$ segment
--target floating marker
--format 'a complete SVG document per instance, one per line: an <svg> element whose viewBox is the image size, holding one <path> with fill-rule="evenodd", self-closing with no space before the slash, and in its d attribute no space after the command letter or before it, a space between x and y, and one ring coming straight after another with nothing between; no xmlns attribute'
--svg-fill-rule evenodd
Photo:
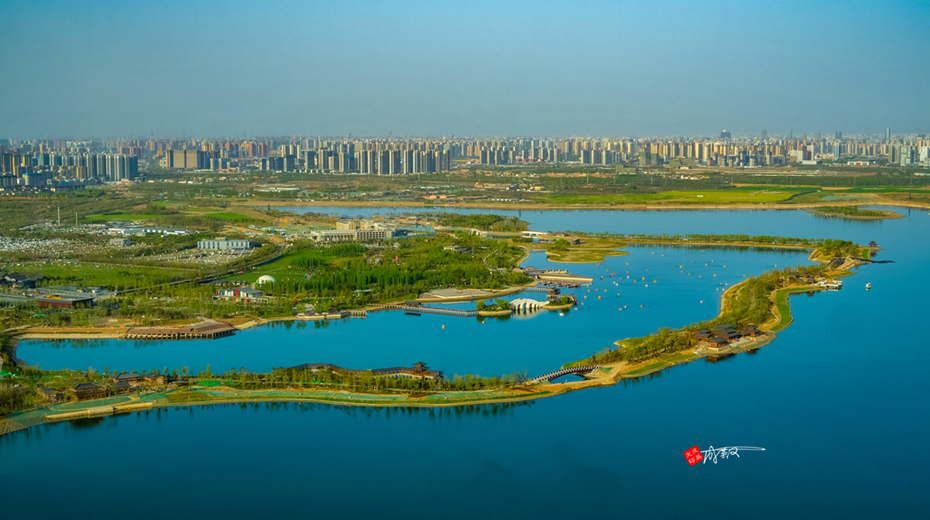
<svg viewBox="0 0 930 520"><path fill-rule="evenodd" d="M445 327L444 324L443 326L442 324L441 329L443 329L444 331Z"/></svg>
<svg viewBox="0 0 930 520"><path fill-rule="evenodd" d="M643 308L645 306L641 304L640 307L641 308Z"/></svg>
<svg viewBox="0 0 930 520"><path fill-rule="evenodd" d="M601 296L598 296L599 301L601 298Z"/></svg>
<svg viewBox="0 0 930 520"><path fill-rule="evenodd" d="M701 300L700 303L703 304L703 300Z"/></svg>

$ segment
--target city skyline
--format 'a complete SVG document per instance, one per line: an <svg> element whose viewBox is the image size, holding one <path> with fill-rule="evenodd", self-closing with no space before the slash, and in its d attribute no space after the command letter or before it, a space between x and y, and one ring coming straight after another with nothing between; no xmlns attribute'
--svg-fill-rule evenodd
<svg viewBox="0 0 930 520"><path fill-rule="evenodd" d="M0 137L262 135L301 133L305 135L546 135L625 136L714 135L724 128L741 135L842 131L852 134L880 134L886 126L902 134L925 132L930 100L915 86L927 83L930 74L920 65L924 49L930 48L930 5L920 1L785 3L659 1L646 6L627 2L468 2L449 5L426 2L382 3L277 2L261 5L206 1L189 3L29 2L14 0L5 4L6 28L0 36L0 52L8 72L0 83Z"/></svg>

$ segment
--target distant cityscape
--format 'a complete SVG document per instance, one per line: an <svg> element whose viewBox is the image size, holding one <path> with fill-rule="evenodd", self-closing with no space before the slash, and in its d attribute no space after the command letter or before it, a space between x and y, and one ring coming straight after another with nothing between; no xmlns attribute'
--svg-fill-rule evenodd
<svg viewBox="0 0 930 520"><path fill-rule="evenodd" d="M784 137L770 137L765 130L758 136L735 136L725 130L716 137L633 138L547 137L509 138L336 138L274 137L255 139L138 139L118 140L0 139L0 191L63 190L109 182L131 181L139 177L141 160L149 169L227 172L250 171L305 173L348 173L390 176L454 171L472 166L574 166L613 168L619 173L636 173L637 169L709 167L714 168L753 168L829 163L860 166L930 167L930 141L926 134L893 135L888 128L882 136L856 136L809 134L795 137L790 129Z"/></svg>

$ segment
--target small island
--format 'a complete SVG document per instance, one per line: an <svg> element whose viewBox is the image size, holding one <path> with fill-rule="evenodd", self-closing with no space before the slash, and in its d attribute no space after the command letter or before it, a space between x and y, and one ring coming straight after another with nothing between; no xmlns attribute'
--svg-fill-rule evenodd
<svg viewBox="0 0 930 520"><path fill-rule="evenodd" d="M873 220L896 219L903 218L903 215L891 210L870 210L862 209L856 206L819 206L811 209L810 212L816 216L827 218L839 218L853 220Z"/></svg>

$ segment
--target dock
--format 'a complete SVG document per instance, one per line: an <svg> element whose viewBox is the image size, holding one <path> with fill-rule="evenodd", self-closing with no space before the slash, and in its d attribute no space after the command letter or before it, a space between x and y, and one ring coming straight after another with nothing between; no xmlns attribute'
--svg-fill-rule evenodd
<svg viewBox="0 0 930 520"><path fill-rule="evenodd" d="M132 327L126 332L125 339L147 339L170 340L193 339L213 339L221 337L233 335L236 329L232 326L226 323L214 321L209 321L186 327L164 328L153 327L145 328Z"/></svg>

